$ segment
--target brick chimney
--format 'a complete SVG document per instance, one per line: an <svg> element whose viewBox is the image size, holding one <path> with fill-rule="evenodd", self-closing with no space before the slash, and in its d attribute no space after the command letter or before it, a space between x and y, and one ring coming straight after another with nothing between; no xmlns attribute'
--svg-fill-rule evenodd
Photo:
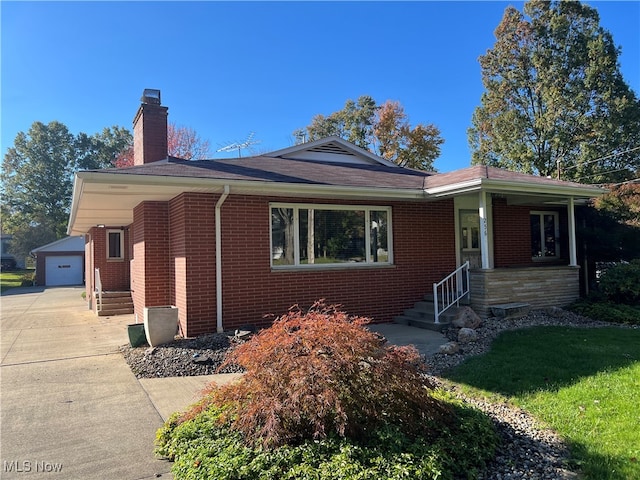
<svg viewBox="0 0 640 480"><path fill-rule="evenodd" d="M140 165L165 159L168 155L168 129L167 125L168 107L161 106L160 95L160 90L150 89L145 89L141 100L141 104L133 120L134 152L134 165Z"/></svg>

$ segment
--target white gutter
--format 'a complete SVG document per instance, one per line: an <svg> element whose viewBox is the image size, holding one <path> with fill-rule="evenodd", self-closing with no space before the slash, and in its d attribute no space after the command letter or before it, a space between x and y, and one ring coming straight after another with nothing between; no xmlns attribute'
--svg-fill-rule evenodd
<svg viewBox="0 0 640 480"><path fill-rule="evenodd" d="M176 187L190 191L207 191L227 185L233 185L235 193L260 194L279 196L288 196L294 194L301 194L309 196L330 196L334 197L338 194L355 198L384 198L394 200L414 200L424 198L424 189L416 184L416 188L334 185L326 184L286 183L258 180L240 180L192 177L176 177L157 175L147 175L123 174L104 172L86 171L77 173L78 178L91 185L147 186L156 187ZM126 192L117 192L120 196L127 193Z"/></svg>
<svg viewBox="0 0 640 480"><path fill-rule="evenodd" d="M563 185L539 183L531 183L520 181L515 181L495 179L478 178L463 182L447 185L443 185L438 187L426 188L425 191L428 197L443 197L476 191L483 189L489 192L503 193L538 194L569 196L575 196L588 198L592 198L600 195L608 191L603 188L586 185L582 186L577 184Z"/></svg>
<svg viewBox="0 0 640 480"><path fill-rule="evenodd" d="M221 208L226 199L229 194L230 189L229 185L225 185L224 190L217 202L215 208L215 231L216 253L216 307L217 329L217 333L223 333L222 309L223 305L222 290L222 260L221 243L222 239L221 224Z"/></svg>

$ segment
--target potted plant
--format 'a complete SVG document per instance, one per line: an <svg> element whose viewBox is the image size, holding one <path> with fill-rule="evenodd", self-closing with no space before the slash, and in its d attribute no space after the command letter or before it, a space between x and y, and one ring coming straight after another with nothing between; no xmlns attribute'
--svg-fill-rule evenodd
<svg viewBox="0 0 640 480"><path fill-rule="evenodd" d="M143 323L128 324L128 335L131 347L138 347L143 345L146 341L145 331L145 327Z"/></svg>
<svg viewBox="0 0 640 480"><path fill-rule="evenodd" d="M173 306L158 306L154 307L144 307L144 328L146 335L146 339L150 346L156 346L173 341L177 332L178 324L178 308Z"/></svg>

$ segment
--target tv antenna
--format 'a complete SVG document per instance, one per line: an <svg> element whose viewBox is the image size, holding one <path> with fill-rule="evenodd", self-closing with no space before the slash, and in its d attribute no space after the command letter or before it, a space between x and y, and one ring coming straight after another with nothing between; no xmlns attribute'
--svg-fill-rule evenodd
<svg viewBox="0 0 640 480"><path fill-rule="evenodd" d="M215 151L218 152L227 152L237 150L238 152L238 158L242 157L241 156L241 150L249 147L260 142L259 140L253 140L255 133L251 131L244 142L233 142L226 145Z"/></svg>

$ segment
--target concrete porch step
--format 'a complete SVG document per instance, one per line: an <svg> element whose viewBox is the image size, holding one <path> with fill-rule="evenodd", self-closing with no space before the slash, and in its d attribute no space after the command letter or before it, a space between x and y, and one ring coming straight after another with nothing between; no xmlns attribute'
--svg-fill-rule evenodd
<svg viewBox="0 0 640 480"><path fill-rule="evenodd" d="M455 318L458 312L458 307L452 307L444 313L440 315L438 324L434 322L435 314L434 316L435 309L433 301L425 301L416 302L415 306L404 311L402 315L394 317L393 322L396 323L440 332L446 329L451 325L451 321Z"/></svg>
<svg viewBox="0 0 640 480"><path fill-rule="evenodd" d="M98 312L98 316L112 316L121 315L134 314L134 309L132 305L130 308L116 308L110 309L112 308L104 309L104 308Z"/></svg>
<svg viewBox="0 0 640 480"><path fill-rule="evenodd" d="M102 302L101 307L97 314L100 316L110 316L130 314L134 313L134 306L130 291L124 291L122 292L103 292L102 297Z"/></svg>
<svg viewBox="0 0 640 480"><path fill-rule="evenodd" d="M398 324L410 326L434 331L441 332L446 329L448 329L451 324L449 321L442 321L436 324L432 319L422 319L401 315L393 318L393 322Z"/></svg>

